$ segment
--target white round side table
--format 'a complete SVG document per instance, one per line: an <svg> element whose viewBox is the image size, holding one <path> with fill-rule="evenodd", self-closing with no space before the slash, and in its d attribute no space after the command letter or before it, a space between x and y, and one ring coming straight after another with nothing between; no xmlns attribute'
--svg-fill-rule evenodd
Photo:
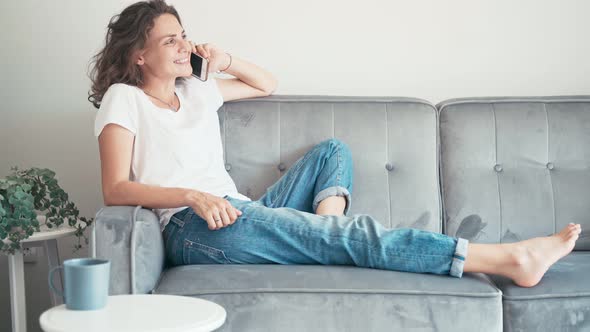
<svg viewBox="0 0 590 332"><path fill-rule="evenodd" d="M226 320L226 311L222 306L207 300L183 296L156 294L138 294L136 295L117 295L109 296L106 307L98 310L80 311L66 309L65 304L51 308L43 313L39 319L41 328L47 332L57 332L82 331L89 332L98 331L105 332L128 331L126 332L141 331L181 332L188 331L212 331L220 327Z"/></svg>

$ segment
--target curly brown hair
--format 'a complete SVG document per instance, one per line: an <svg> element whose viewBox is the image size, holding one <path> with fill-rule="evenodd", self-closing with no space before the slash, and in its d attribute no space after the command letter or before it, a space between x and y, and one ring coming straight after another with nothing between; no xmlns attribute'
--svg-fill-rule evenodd
<svg viewBox="0 0 590 332"><path fill-rule="evenodd" d="M181 19L173 6L166 4L164 0L149 0L135 3L127 7L119 14L112 17L109 22L105 42L105 47L92 58L91 64L95 64L89 74L92 84L88 99L95 107L99 108L103 97L107 90L112 84L121 83L138 86L143 83L143 76L139 67L133 62L132 55L139 50L143 49L148 38L149 33L154 26L155 19L163 14L171 14L175 16L182 27Z"/></svg>

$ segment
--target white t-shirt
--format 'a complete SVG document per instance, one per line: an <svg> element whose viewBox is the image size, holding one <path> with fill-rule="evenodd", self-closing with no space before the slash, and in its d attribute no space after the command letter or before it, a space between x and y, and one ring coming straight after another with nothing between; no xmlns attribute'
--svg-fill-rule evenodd
<svg viewBox="0 0 590 332"><path fill-rule="evenodd" d="M108 123L114 123L126 128L135 135L130 174L130 180L144 184L166 187L176 187L189 188L205 192L221 197L228 195L234 198L252 201L237 191L235 184L225 169L219 123L217 111L224 102L214 78L210 77L205 83L191 76L185 80L176 80L176 92L180 101L180 109L176 112L169 109L157 107L141 89L135 86L119 83L111 85L104 95L95 119L94 134L97 138ZM158 217L163 231L173 214L188 207L153 209Z"/></svg>

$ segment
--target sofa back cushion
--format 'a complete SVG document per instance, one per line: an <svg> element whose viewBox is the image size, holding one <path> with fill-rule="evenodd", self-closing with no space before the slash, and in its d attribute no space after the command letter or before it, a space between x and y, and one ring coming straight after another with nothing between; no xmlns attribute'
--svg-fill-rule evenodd
<svg viewBox="0 0 590 332"><path fill-rule="evenodd" d="M330 138L336 138L348 145L353 155L353 185L349 216L356 214L370 214L386 227L413 227L438 232L442 232L440 194L438 178L436 108L426 101L409 98L295 96L271 96L267 97L227 102L219 111L220 123L226 168L235 182L239 192L256 200L291 167L293 163L316 144Z"/></svg>
<svg viewBox="0 0 590 332"><path fill-rule="evenodd" d="M552 97L466 98L449 100L439 104L441 155L441 178L442 184L445 234L463 237L475 242L489 243L513 242L533 237L552 234L571 222L582 224L583 230L590 227L590 97ZM585 232L577 243L576 250L590 250L589 232Z"/></svg>

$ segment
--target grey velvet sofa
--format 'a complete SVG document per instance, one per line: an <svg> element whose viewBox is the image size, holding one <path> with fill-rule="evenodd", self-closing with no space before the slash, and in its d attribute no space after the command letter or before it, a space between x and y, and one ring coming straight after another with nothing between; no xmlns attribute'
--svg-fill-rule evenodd
<svg viewBox="0 0 590 332"><path fill-rule="evenodd" d="M478 243L511 242L552 233L570 222L581 223L584 231L590 224L590 96L484 98L454 99L434 105L427 101L413 98L378 97L271 96L226 103L219 111L226 165L240 192L256 200L302 155L315 144L333 137L345 142L351 149L354 161L354 185L350 215L370 213L388 228L411 227L463 237ZM139 206L111 206L100 209L96 216L91 245L92 255L112 261L110 293L163 293L198 297L216 302L227 310L227 321L218 331L388 331L395 330L444 331L590 331L590 232L582 233L574 252L553 266L538 285L532 288L519 288L503 277L466 272L461 279L445 276L389 271L347 266L293 265L195 265L169 268L165 266L162 239L154 212Z"/></svg>

